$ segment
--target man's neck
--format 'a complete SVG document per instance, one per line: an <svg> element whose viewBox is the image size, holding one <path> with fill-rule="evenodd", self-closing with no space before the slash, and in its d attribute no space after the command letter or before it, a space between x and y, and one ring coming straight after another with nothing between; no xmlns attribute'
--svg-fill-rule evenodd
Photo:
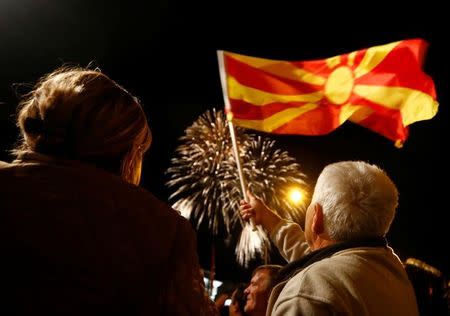
<svg viewBox="0 0 450 316"><path fill-rule="evenodd" d="M313 251L332 245L336 243L337 242L328 238L323 238L319 236L313 241L312 245L310 245L310 249Z"/></svg>

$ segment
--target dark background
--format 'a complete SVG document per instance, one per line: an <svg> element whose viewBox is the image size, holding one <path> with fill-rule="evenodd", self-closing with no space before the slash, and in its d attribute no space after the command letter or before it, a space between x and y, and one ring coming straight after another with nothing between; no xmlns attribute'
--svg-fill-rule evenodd
<svg viewBox="0 0 450 316"><path fill-rule="evenodd" d="M333 4L319 1L296 1L294 5L277 0L267 5L262 2L217 2L213 5L190 1L112 1L2 0L0 4L0 160L12 160L7 152L17 139L14 118L17 95L27 91L23 84L32 83L42 75L66 63L83 66L93 63L139 98L145 107L155 140L145 160L142 185L164 200L168 197L164 172L168 168L179 138L188 126L208 109L223 107L216 55L217 48L265 58L299 60L320 59L364 48L409 38L422 37L430 43L424 70L434 78L440 106L437 117L410 125L410 136L403 149L396 149L391 141L359 126L346 123L331 134L318 137L296 136L268 136L277 140L277 144L297 159L312 186L320 171L327 163L348 159L362 159L379 165L386 170L397 184L400 192L400 207L388 237L391 245L402 259L415 257L441 270L448 276L450 271L448 214L448 173L449 159L447 135L450 122L448 106L449 69L445 11L432 2L396 4L377 2L341 2ZM234 262L233 250L226 248L221 240L216 240L216 278L248 281L250 269L238 268ZM208 232L198 234L200 259L204 268L209 270L211 242ZM273 262L281 262L275 253ZM251 267L262 262L253 262Z"/></svg>

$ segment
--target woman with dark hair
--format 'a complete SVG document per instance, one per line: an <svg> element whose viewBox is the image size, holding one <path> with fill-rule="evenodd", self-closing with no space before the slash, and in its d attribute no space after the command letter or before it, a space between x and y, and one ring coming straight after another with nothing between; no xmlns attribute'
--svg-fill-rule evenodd
<svg viewBox="0 0 450 316"><path fill-rule="evenodd" d="M143 110L138 100L122 87L99 71L64 68L43 77L21 103L18 119L22 141L15 151L16 159L11 163L0 162L0 199L1 203L0 240L3 268L0 273L5 296L1 306L15 315L203 315L218 313L204 291L197 255L195 234L188 221L167 205L139 186L143 156L151 144L151 133Z"/></svg>

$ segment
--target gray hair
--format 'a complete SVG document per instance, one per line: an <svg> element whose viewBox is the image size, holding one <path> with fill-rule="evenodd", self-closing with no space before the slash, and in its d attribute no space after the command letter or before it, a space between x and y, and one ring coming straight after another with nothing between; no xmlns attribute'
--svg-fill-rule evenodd
<svg viewBox="0 0 450 316"><path fill-rule="evenodd" d="M344 161L327 165L319 176L313 193L312 203L317 202L322 206L324 216L325 230L333 240L344 241L367 237L385 236L393 220L398 202L398 192L396 186L384 171L377 166L361 161Z"/></svg>

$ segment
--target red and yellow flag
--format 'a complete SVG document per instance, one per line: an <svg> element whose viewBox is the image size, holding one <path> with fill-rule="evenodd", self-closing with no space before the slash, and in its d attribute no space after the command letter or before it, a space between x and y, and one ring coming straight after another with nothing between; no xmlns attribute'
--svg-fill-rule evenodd
<svg viewBox="0 0 450 316"><path fill-rule="evenodd" d="M399 146L408 138L408 130L407 126L417 121L430 119L437 113L438 105L433 79L423 72L422 66L428 44L423 39L411 39L373 47L321 60L305 61L289 61L273 60L246 56L218 50L219 61L226 112L236 125L270 133L281 134L321 135L329 133L348 120L370 129L394 141Z"/></svg>

